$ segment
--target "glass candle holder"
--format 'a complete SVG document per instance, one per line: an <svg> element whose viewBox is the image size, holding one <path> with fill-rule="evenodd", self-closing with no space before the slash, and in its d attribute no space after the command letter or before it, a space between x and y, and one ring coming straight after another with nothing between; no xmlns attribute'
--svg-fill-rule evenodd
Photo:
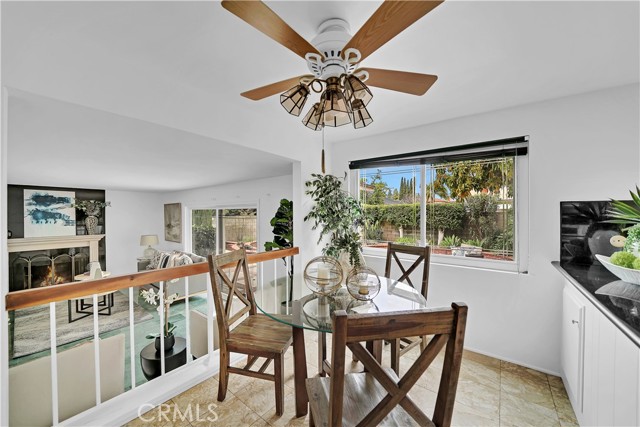
<svg viewBox="0 0 640 427"><path fill-rule="evenodd" d="M306 266L304 272L305 283L314 294L327 295L331 294L340 288L343 277L343 271L337 259L325 256L313 258Z"/></svg>
<svg viewBox="0 0 640 427"><path fill-rule="evenodd" d="M374 270L368 267L360 266L362 267L354 267L349 273L346 280L347 288L351 296L359 300L364 301L371 300L377 296L381 287L381 282L379 277Z"/></svg>

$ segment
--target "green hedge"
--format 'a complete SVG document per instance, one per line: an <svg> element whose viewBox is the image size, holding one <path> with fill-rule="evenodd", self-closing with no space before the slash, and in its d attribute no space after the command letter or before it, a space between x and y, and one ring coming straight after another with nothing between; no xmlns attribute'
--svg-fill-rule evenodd
<svg viewBox="0 0 640 427"><path fill-rule="evenodd" d="M397 227L413 227L418 228L420 221L420 206L418 202L411 204L377 205L364 205L365 215L369 224L376 224L389 223ZM457 230L462 227L465 216L465 208L463 203L456 202L454 203L437 203L427 205L427 228L450 230Z"/></svg>

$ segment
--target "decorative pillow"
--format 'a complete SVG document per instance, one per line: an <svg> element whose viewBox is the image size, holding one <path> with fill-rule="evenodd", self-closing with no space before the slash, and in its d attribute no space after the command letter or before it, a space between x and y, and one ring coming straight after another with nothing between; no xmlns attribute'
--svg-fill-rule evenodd
<svg viewBox="0 0 640 427"><path fill-rule="evenodd" d="M162 253L161 251L155 251L154 255L150 262L149 263L146 268L148 270L153 270L157 269L159 264Z"/></svg>

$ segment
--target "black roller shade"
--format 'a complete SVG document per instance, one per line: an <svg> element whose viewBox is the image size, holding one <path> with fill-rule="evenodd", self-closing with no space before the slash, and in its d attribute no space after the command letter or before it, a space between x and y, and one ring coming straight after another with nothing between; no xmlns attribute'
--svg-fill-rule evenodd
<svg viewBox="0 0 640 427"><path fill-rule="evenodd" d="M352 161L348 164L350 169L358 169L428 164L437 164L468 160L479 160L506 156L506 157L526 155L528 152L528 135L519 137L453 146L414 152Z"/></svg>

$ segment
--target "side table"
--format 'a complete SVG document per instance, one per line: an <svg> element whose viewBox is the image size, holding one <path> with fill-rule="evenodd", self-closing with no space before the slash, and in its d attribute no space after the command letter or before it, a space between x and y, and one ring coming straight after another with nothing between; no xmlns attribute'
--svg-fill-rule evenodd
<svg viewBox="0 0 640 427"><path fill-rule="evenodd" d="M89 316L93 315L93 302L89 303L85 302L85 299L92 300L92 297L80 298L74 299L75 303L75 310L76 314L82 314L74 319L72 313L72 300L68 300L68 324ZM114 292L100 293L98 296L102 300L98 302L98 314L111 316L114 303ZM84 281L93 280L93 278L87 273L75 275L74 281ZM110 277L111 273L107 271L102 271L102 278Z"/></svg>
<svg viewBox="0 0 640 427"><path fill-rule="evenodd" d="M143 373L148 381L161 375L161 360L162 356L160 352L156 350L154 340L151 343L143 348L140 353L141 366ZM181 337L176 337L174 345L172 349L164 352L165 362L165 373L177 368L185 364L187 360L186 343L186 339Z"/></svg>

